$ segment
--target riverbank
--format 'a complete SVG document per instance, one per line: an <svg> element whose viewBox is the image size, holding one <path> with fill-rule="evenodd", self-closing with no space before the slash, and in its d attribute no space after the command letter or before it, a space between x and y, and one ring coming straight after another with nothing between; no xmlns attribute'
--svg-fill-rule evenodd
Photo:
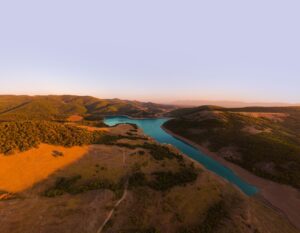
<svg viewBox="0 0 300 233"><path fill-rule="evenodd" d="M187 143L194 147L206 155L211 157L232 170L239 176L247 182L252 185L256 186L260 191L258 195L257 194L257 199L262 201L269 206L285 216L294 226L300 229L300 192L294 188L286 185L280 184L258 177L246 170L232 163L227 161L220 156L215 153L210 151L205 147L197 144L188 139L176 134L162 126L162 129L174 137Z"/></svg>

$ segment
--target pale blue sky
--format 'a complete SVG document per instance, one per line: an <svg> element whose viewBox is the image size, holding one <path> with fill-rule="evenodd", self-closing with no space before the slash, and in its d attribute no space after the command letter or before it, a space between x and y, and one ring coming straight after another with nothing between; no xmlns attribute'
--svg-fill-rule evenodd
<svg viewBox="0 0 300 233"><path fill-rule="evenodd" d="M105 98L117 98L163 101L195 99L300 102L300 0L294 0L180 0L83 0L79 1L75 0L1 0L0 5L0 94L71 94L92 95Z"/></svg>

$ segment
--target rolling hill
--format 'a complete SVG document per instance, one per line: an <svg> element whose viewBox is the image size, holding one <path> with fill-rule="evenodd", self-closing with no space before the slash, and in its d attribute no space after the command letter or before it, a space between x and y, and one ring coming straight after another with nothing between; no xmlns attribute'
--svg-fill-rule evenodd
<svg viewBox="0 0 300 233"><path fill-rule="evenodd" d="M194 107L206 105L215 105L223 107L232 108L237 108L253 106L260 107L277 107L281 106L282 107L295 106L299 106L300 104L295 104L280 102L250 102L234 101L214 100L183 100L179 101L175 101L171 103L171 104L184 107Z"/></svg>
<svg viewBox="0 0 300 233"><path fill-rule="evenodd" d="M97 145L89 145L92 141L87 141L81 147L81 142L76 140L76 135L88 134L96 131L73 131L75 126L68 128L62 123L54 123L61 124L62 129L55 124L54 131L73 132L75 139L71 147L63 147L64 140L56 142L42 141L33 148L8 156L0 155L0 233L49 233L53 232L76 233L89 233L93 232L110 233L118 232L123 233L228 233L295 233L300 232L292 226L279 214L253 197L247 197L230 184L204 169L201 165L194 162L171 146L161 145L148 138L138 129L133 125L118 125L99 132L100 136L104 134L111 140L100 140Z"/></svg>
<svg viewBox="0 0 300 233"><path fill-rule="evenodd" d="M216 106L201 106L203 107L179 109L169 113L175 118L165 124L165 127L173 132L209 149L211 151L215 152L221 157L244 168L258 176L281 183L287 184L299 189L300 187L300 107L258 107L236 108L224 108Z"/></svg>
<svg viewBox="0 0 300 233"><path fill-rule="evenodd" d="M70 95L54 96L17 96L8 95L4 96L0 96L0 121L29 120L65 120L70 116L75 115L79 115L89 120L102 119L103 116L108 115L129 115L133 117L154 117L162 114L175 108L174 106L140 102L136 101L130 101L115 99L100 99L88 96L74 96Z"/></svg>
<svg viewBox="0 0 300 233"><path fill-rule="evenodd" d="M154 117L169 115L175 118L166 123L167 128L198 143L206 143L210 149L220 151L233 145L238 152L227 150L225 158L242 166L261 176L297 187L299 170L297 157L300 128L298 122L299 109L273 108L267 110L263 108L229 109L213 106L205 106L197 108L181 109L171 106L114 99L110 100L103 100L87 96L0 96L0 232L7 233L21 232L36 233L64 232L81 233L102 232L141 233L212 233L216 232L257 233L297 233L295 221L289 222L290 218L257 197L247 197L231 184L207 170L169 145L161 145L145 135L136 125L118 125L114 127L106 127L101 120L105 115L128 115L134 117ZM255 148L255 153L251 153L250 148ZM286 161L287 153L290 159Z"/></svg>

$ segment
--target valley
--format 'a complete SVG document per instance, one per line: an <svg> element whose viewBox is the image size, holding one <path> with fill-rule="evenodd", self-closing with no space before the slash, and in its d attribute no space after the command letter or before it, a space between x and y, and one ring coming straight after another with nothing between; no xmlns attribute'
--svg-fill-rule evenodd
<svg viewBox="0 0 300 233"><path fill-rule="evenodd" d="M126 107L113 112L105 107L99 112L92 110L85 97L72 96L73 101L61 102L71 97L11 97L2 99L0 118L0 232L7 233L42 233L61 232L156 233L161 232L180 233L212 233L217 232L264 233L299 232L298 227L297 153L298 109L289 110L283 109L225 109L217 107L206 106L194 109L180 109L175 106L163 106L154 104L156 111L137 108L135 114L131 115ZM146 120L118 117L118 114L138 118L145 115L151 117ZM272 170L261 165L263 160L265 164L274 163ZM255 142L254 147L245 147L244 141L251 144ZM265 147L261 147L258 140L262 140ZM261 183L257 183L258 176L262 177ZM85 111L80 111L78 106L84 107ZM171 118L157 118L158 115ZM272 176L266 173L276 171ZM250 153L248 148L256 149ZM146 106L144 102L138 106ZM269 150L276 153L268 154ZM23 103L25 98L29 103Z"/></svg>

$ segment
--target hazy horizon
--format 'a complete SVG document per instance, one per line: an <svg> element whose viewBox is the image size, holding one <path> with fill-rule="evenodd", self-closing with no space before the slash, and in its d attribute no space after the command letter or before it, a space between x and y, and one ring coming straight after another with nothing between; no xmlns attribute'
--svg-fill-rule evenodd
<svg viewBox="0 0 300 233"><path fill-rule="evenodd" d="M36 95L59 94L89 95L101 98L115 98L165 103L177 101L193 101L197 100L284 103L296 104L300 102L300 42L300 34L298 28L300 17L298 11L300 2L295 0L284 1L270 0L243 2L237 0L201 2L195 0L187 1L155 0L148 2L135 0L102 2L92 0L83 2L66 0L62 1L56 0L45 2L35 0L23 1L14 0L1 3L0 26L1 30L0 45L0 94L23 94Z"/></svg>
<svg viewBox="0 0 300 233"><path fill-rule="evenodd" d="M236 108L243 107L279 107L296 106L300 106L300 102L293 103L285 102L249 102L245 101L223 100L209 100L205 99L191 100L184 99L172 101L162 101L164 100L158 101L154 101L150 99L133 99L135 98L130 99L114 97L112 98L105 98L101 96L84 95L68 94L52 94L54 93L32 95L30 94L8 94L1 94L0 92L0 96L29 96L33 97L38 96L60 96L64 95L85 96L89 96L101 99L118 99L130 101L149 102L160 104L173 105L184 107L193 107L207 105L214 105L224 107L233 107L231 108L238 107Z"/></svg>

